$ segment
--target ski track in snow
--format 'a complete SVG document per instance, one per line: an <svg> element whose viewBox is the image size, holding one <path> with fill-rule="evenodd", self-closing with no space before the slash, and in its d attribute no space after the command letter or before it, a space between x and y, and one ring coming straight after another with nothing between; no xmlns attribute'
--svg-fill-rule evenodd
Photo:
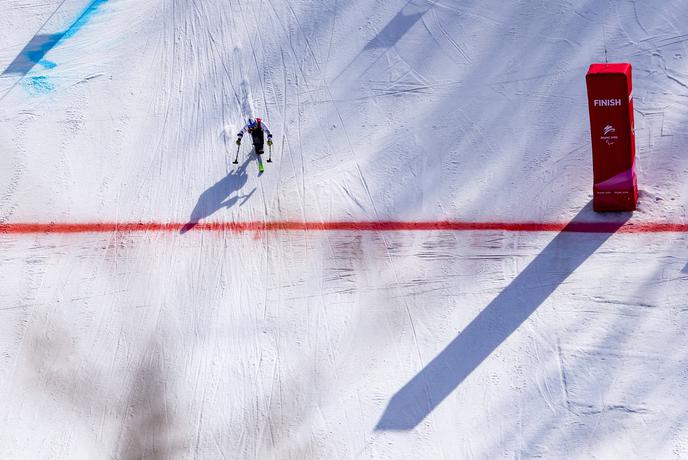
<svg viewBox="0 0 688 460"><path fill-rule="evenodd" d="M685 2L505 2L285 0L206 2L130 0L6 0L0 20L0 421L0 445L6 458L447 458L451 457L688 458L685 394L688 356L682 346L687 324L688 259L684 146L688 140L688 38ZM589 63L603 61L606 48L609 60L633 63L640 204L634 215L596 215L590 210L591 168L584 77ZM272 159L261 176L249 144L242 144L236 166L234 137L249 116L262 116L274 133Z"/></svg>

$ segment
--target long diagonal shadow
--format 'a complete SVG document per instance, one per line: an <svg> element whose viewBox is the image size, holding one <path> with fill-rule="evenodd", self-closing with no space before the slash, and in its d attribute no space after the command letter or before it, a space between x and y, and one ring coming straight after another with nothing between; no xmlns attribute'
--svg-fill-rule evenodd
<svg viewBox="0 0 688 460"><path fill-rule="evenodd" d="M363 54L377 50L381 50L385 51L395 46L424 15L430 8L433 4L412 0L408 0L404 6L376 36L372 38L358 54L337 76L332 79L332 82L339 80L343 75L353 69L356 63ZM386 53L380 52L366 68L356 73L354 78L357 80L363 77Z"/></svg>
<svg viewBox="0 0 688 460"><path fill-rule="evenodd" d="M64 34L60 33L56 34L36 34L12 62L1 75L15 75L24 76L38 63L42 60L47 53L61 40Z"/></svg>
<svg viewBox="0 0 688 460"><path fill-rule="evenodd" d="M630 218L631 213L620 213L615 222L603 222L593 216L590 202L543 250L453 341L392 397L375 429L379 431L390 430L410 430L416 427L531 315L550 295L614 233Z"/></svg>
<svg viewBox="0 0 688 460"><path fill-rule="evenodd" d="M429 10L432 5L423 3L417 4L413 0L409 0L405 5L385 27L366 45L364 49L382 48L387 49L396 45L399 41L416 23Z"/></svg>

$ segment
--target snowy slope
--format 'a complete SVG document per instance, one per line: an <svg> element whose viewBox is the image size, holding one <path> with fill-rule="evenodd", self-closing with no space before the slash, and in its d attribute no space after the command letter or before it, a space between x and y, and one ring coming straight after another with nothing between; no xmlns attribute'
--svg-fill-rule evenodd
<svg viewBox="0 0 688 460"><path fill-rule="evenodd" d="M685 337L688 252L685 233L624 232L637 224L686 223L685 147L688 143L688 60L686 2L379 1L4 0L0 22L0 222L6 229L21 223L173 223L174 232L142 226L142 231L0 233L0 444L5 458L436 458L534 457L557 458L667 458L688 456ZM606 59L633 63L640 202L635 214L595 215L590 208L592 171L584 77L588 64ZM615 222L623 230L598 233L477 231L209 231L196 223L378 221ZM273 161L260 176L249 148L243 145L238 166L232 165L234 135L248 116L262 116L275 135Z"/></svg>

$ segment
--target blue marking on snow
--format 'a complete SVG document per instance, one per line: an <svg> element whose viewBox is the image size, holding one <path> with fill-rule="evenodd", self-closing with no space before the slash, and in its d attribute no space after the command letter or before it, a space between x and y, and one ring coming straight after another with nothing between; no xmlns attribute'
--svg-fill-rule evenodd
<svg viewBox="0 0 688 460"><path fill-rule="evenodd" d="M26 78L22 81L22 85L30 95L35 97L47 94L55 90L55 86L48 79L48 77L44 76L32 76Z"/></svg>
<svg viewBox="0 0 688 460"><path fill-rule="evenodd" d="M57 64L51 61L44 59L38 62L38 64L42 66L44 69L49 70L54 68L58 65Z"/></svg>
<svg viewBox="0 0 688 460"><path fill-rule="evenodd" d="M90 20L97 12L100 7L109 0L93 0L90 4L82 13L77 19L63 34L63 39L67 39L72 37L82 29Z"/></svg>
<svg viewBox="0 0 688 460"><path fill-rule="evenodd" d="M27 80L21 84L32 95L40 95L55 90L55 85L49 82L47 76L28 76L38 63L45 70L53 70L58 64L45 58L48 53L61 42L74 36L93 18L103 4L110 0L92 0L79 16L64 32L51 34L39 33L35 35L9 66L3 71L2 75L17 75Z"/></svg>

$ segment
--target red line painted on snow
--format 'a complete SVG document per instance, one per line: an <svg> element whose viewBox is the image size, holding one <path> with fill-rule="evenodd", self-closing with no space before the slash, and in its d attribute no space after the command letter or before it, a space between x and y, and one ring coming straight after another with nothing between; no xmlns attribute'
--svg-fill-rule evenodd
<svg viewBox="0 0 688 460"><path fill-rule="evenodd" d="M98 233L177 232L184 233L192 231L231 232L237 233L250 232L281 231L430 231L436 230L449 231L479 231L540 232L603 233L665 233L670 232L683 233L688 232L688 224L648 222L642 223L590 222L553 223L541 222L473 222L451 221L343 221L321 222L291 221L264 221L241 222L175 223L158 223L154 222L140 223L122 222L80 223L18 223L0 224L0 234L51 234Z"/></svg>

